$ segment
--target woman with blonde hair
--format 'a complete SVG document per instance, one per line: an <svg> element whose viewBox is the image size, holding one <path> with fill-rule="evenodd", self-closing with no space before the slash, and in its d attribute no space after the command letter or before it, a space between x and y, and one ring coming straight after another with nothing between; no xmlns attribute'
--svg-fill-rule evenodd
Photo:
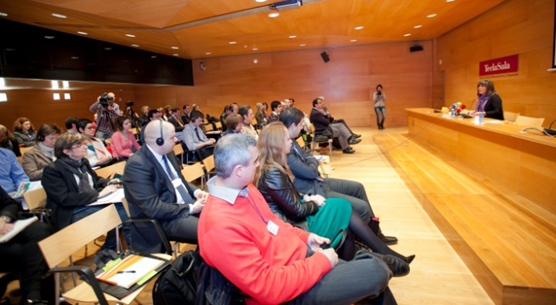
<svg viewBox="0 0 556 305"><path fill-rule="evenodd" d="M8 129L8 128L3 125L0 124L0 147L13 151L16 156L20 158L21 154L19 147L19 143Z"/></svg>
<svg viewBox="0 0 556 305"><path fill-rule="evenodd" d="M325 198L319 195L305 194L302 199L293 182L293 176L287 164L287 155L291 148L291 140L288 132L281 122L275 122L266 126L261 132L258 143L259 157L260 166L255 177L255 183L274 213L288 223L331 240L333 248L339 245L338 232L347 231L347 236L344 243L338 250L340 258L351 260L355 255L354 235L361 239L365 245L377 253L381 254L395 276L402 276L409 273L409 263L413 260L414 255L406 257L392 250L381 241L362 220L357 213L352 211L351 205L347 200L340 198Z"/></svg>
<svg viewBox="0 0 556 305"><path fill-rule="evenodd" d="M18 143L23 145L23 147L30 147L34 145L36 136L36 132L33 127L29 119L25 117L19 117L14 123L14 131L13 136L17 139Z"/></svg>

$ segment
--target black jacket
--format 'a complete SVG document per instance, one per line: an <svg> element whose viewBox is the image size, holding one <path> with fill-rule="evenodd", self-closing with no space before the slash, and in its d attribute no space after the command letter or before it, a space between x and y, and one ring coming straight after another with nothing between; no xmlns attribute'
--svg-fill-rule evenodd
<svg viewBox="0 0 556 305"><path fill-rule="evenodd" d="M486 116L487 117L502 120L504 120L502 104L502 101L499 95L495 94L491 96L490 96L484 108Z"/></svg>
<svg viewBox="0 0 556 305"><path fill-rule="evenodd" d="M42 185L47 195L47 199L46 208L51 209L53 213L55 223L58 229L62 229L70 224L73 212L76 207L83 206L95 202L98 198L98 193L105 187L109 180L97 176L89 164L88 159L83 159L86 163L87 171L91 176L93 181L93 186L94 192L79 193L79 187L73 174L63 166L61 162L57 160L44 168L42 179Z"/></svg>
<svg viewBox="0 0 556 305"><path fill-rule="evenodd" d="M258 189L264 197L273 213L281 218L282 220L307 231L306 217L317 213L319 207L314 201L308 201L302 202L299 194L296 188L288 176L277 167L263 170L259 182Z"/></svg>
<svg viewBox="0 0 556 305"><path fill-rule="evenodd" d="M330 118L319 111L317 109L313 108L311 111L310 116L310 122L314 125L315 129L315 133L320 134L321 134L326 131L330 132L332 135L332 131L330 126L329 126L331 121Z"/></svg>

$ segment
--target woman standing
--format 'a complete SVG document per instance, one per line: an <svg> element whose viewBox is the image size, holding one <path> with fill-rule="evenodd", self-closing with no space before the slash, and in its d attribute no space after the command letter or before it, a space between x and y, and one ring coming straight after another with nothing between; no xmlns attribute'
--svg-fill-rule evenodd
<svg viewBox="0 0 556 305"><path fill-rule="evenodd" d="M382 93L383 88L381 84L376 85L376 90L373 94L373 100L375 104L374 108L376 116L378 128L380 130L384 129L384 126L383 126L386 114L385 105L386 96L385 96L383 92Z"/></svg>
<svg viewBox="0 0 556 305"><path fill-rule="evenodd" d="M114 157L118 157L124 160L126 160L134 154L141 146L137 142L134 135L130 130L132 126L130 119L127 117L119 117L116 119L116 123L118 130L113 134L111 143L112 149L112 153Z"/></svg>
<svg viewBox="0 0 556 305"><path fill-rule="evenodd" d="M118 187L109 184L109 180L97 176L86 157L88 150L85 138L81 134L69 133L63 133L56 141L54 147L54 153L56 157L56 161L46 166L43 172L42 184L47 195L47 208L52 210L57 229L61 229L104 208L107 205L88 206L100 198L116 191ZM108 234L106 241L101 249L114 249L116 244L114 231L112 229ZM114 204L123 223L128 218L121 202ZM129 234L126 227L126 241L129 242Z"/></svg>
<svg viewBox="0 0 556 305"><path fill-rule="evenodd" d="M79 133L83 136L84 142L87 148L87 153L86 157L88 160L90 165L94 167L97 166L107 165L111 161L112 157L111 153L107 150L104 144L100 139L94 138L94 134L95 130L92 122L88 119L79 119L77 126Z"/></svg>
<svg viewBox="0 0 556 305"><path fill-rule="evenodd" d="M339 242L338 233L347 229L348 235L339 252L340 257L347 260L352 259L355 255L354 234L374 251L385 256L385 260L393 270L394 274L398 276L406 275L409 271L409 264L415 256L406 257L388 248L370 229L362 220L357 213L353 212L350 204L347 200L340 198L325 198L319 195L305 195L302 201L300 195L292 181L292 175L287 164L287 155L291 148L291 140L287 130L280 121L267 125L263 130L258 141L259 159L260 165L255 178L255 184L265 198L274 214L293 225L331 240L334 247Z"/></svg>
<svg viewBox="0 0 556 305"><path fill-rule="evenodd" d="M18 143L24 147L29 147L33 146L35 142L36 132L33 127L29 119L25 117L19 117L14 123L14 131L13 136L17 139Z"/></svg>
<svg viewBox="0 0 556 305"><path fill-rule="evenodd" d="M61 129L55 125L45 124L38 129L35 146L24 154L22 160L22 165L25 172L29 177L31 181L36 181L41 180L44 168L49 164L55 161L54 149L55 141L62 133Z"/></svg>
<svg viewBox="0 0 556 305"><path fill-rule="evenodd" d="M0 124L0 147L13 151L16 156L16 157L20 157L21 155L18 142L11 133L8 129L8 128L3 125Z"/></svg>

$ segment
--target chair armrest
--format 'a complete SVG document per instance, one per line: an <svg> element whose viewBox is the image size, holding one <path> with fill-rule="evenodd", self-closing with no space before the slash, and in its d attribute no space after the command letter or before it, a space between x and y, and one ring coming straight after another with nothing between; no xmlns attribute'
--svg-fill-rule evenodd
<svg viewBox="0 0 556 305"><path fill-rule="evenodd" d="M172 253L172 249L169 241L165 233L160 224L156 219L142 218L130 218L130 219L123 223L131 223L129 224L138 223L149 223L153 225L161 242L164 245L165 251L164 253L171 255ZM130 245L130 248L132 248L132 245Z"/></svg>
<svg viewBox="0 0 556 305"><path fill-rule="evenodd" d="M81 275L84 279L92 288L98 300L98 303L102 305L109 305L108 301L107 301L101 288L93 272L89 267L85 266L70 266L66 267L56 267L49 270L49 272L53 273L70 272L76 272Z"/></svg>

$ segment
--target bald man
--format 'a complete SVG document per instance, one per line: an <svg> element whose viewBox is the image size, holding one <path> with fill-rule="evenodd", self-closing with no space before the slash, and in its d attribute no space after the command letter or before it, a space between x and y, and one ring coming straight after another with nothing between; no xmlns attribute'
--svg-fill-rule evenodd
<svg viewBox="0 0 556 305"><path fill-rule="evenodd" d="M144 128L145 144L127 162L123 181L125 196L129 204L130 213L132 218L153 218L159 221L169 240L197 244L197 227L199 214L203 208L205 200L208 194L186 182L180 171L173 149L176 142L175 129L171 123L160 120L151 122ZM151 224L136 224L132 230L132 249L144 253L164 252L163 246L158 239L155 229Z"/></svg>

